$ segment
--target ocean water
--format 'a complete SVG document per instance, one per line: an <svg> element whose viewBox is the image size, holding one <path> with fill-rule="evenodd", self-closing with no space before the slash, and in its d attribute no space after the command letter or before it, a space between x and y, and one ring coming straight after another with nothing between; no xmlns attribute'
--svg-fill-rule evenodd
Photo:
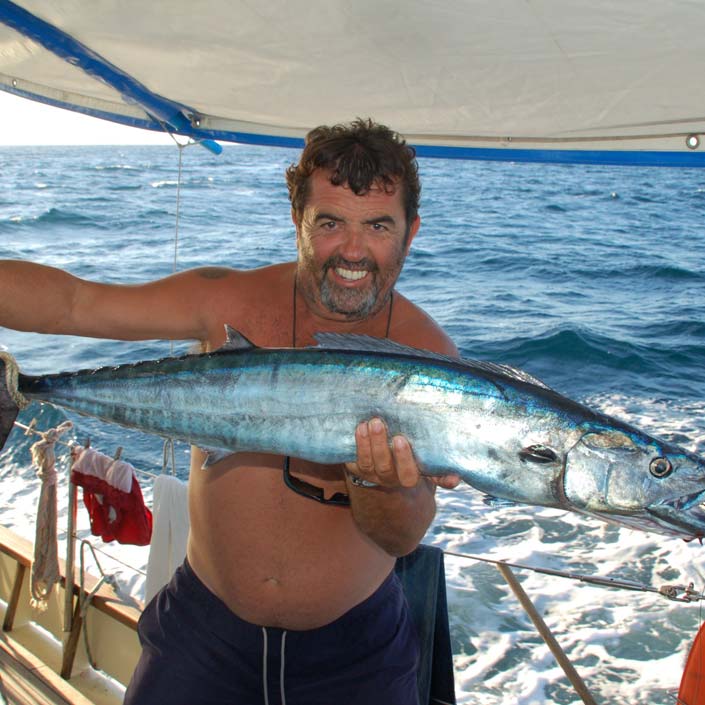
<svg viewBox="0 0 705 705"><path fill-rule="evenodd" d="M464 356L521 366L560 392L705 455L705 172L690 170L478 163L422 159L422 225L397 288L427 309L452 335ZM0 258L27 258L65 268L79 276L125 283L145 281L196 265L214 264L248 268L293 258L295 250L283 172L298 154L290 150L230 146L217 158L196 146L184 150L176 249L177 147L82 147L0 148ZM597 587L574 578L556 577L522 569L515 573L598 702L674 704L687 651L702 618L701 603L672 602L653 592ZM705 587L702 545L620 528L559 511L523 506L489 506L470 488L439 492L437 517L425 540L450 552L584 575L632 581L654 588L692 583L699 594ZM571 704L580 702L494 565L481 559L445 556L458 702L463 703ZM171 345L162 341L131 343L37 335L0 329L0 349L10 350L26 373L41 373L169 355ZM0 522L32 539L38 486L27 452L32 440L16 430L0 456ZM159 473L164 463L161 440L73 416L74 437L110 454L122 446L123 458L146 470ZM108 545L100 562L117 574L124 591L140 597L148 550ZM58 424L66 415L48 407L32 407L20 417L26 423L35 416L41 429ZM186 476L186 448L176 447L177 473ZM87 536L87 518L80 513L79 532ZM151 480L144 478L143 492L151 500Z"/></svg>

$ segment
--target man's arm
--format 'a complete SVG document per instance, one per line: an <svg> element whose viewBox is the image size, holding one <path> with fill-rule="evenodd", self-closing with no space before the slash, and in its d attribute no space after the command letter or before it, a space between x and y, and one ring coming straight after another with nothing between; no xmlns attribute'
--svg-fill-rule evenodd
<svg viewBox="0 0 705 705"><path fill-rule="evenodd" d="M356 431L358 450L357 462L346 464L346 482L351 501L351 510L359 529L389 554L398 557L411 552L418 545L435 515L434 485L428 480L420 477L408 441L402 436L395 437L390 448L385 426L379 418L359 425ZM361 486L361 483L373 482L376 486L372 487Z"/></svg>
<svg viewBox="0 0 705 705"><path fill-rule="evenodd" d="M402 434L389 439L386 427L382 419L375 418L359 424L355 433L357 449L356 463L346 463L346 482L350 496L353 516L360 530L388 553L397 557L407 554L416 548L435 516L435 486L452 489L458 485L460 478L454 475L437 478L422 477L409 442ZM458 356L456 347L431 319L425 316L413 322L410 338L395 336L396 341L451 356ZM364 481L375 483L375 487L364 487Z"/></svg>
<svg viewBox="0 0 705 705"><path fill-rule="evenodd" d="M81 279L59 269L23 261L5 260L0 262L0 326L25 331L128 340L161 338L172 339L207 339L208 325L204 312L209 309L199 305L205 281L196 269L154 282L132 286L97 283Z"/></svg>

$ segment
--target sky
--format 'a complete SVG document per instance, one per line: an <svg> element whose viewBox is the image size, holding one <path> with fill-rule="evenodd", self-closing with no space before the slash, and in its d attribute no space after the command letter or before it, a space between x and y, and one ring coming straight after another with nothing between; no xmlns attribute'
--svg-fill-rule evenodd
<svg viewBox="0 0 705 705"><path fill-rule="evenodd" d="M102 144L173 144L172 138L167 135L137 128L131 128L65 110L44 105L0 91L0 146L15 145L79 145Z"/></svg>

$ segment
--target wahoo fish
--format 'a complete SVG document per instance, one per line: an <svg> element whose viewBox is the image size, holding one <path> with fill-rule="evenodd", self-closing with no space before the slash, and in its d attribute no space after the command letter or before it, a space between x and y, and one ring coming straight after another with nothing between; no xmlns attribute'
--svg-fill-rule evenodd
<svg viewBox="0 0 705 705"><path fill-rule="evenodd" d="M296 348L259 348L230 328L226 344L217 351L88 370L38 376L22 375L10 354L0 352L0 448L4 444L19 410L34 399L110 422L191 443L210 451L206 465L228 453L246 451L287 455L326 464L354 461L356 454L354 431L360 421L381 417L392 434L403 434L409 439L422 473L433 477L454 472L473 488L492 498L577 512L633 528L688 539L705 537L705 461L685 450L563 396L524 372L502 365L447 357L362 335L318 334L316 347Z"/></svg>

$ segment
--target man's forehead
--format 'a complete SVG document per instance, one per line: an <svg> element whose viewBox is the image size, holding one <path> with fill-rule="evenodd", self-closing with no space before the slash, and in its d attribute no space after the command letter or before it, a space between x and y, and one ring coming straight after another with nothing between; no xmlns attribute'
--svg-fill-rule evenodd
<svg viewBox="0 0 705 705"><path fill-rule="evenodd" d="M311 177L311 193L314 189L319 192L340 189L352 194L354 193L347 181L341 184L334 183L335 173L331 170L325 169L319 169L314 171ZM381 177L374 180L366 191L355 195L362 197L369 195L380 196L388 196L392 197L396 195L400 192L398 179L391 182L385 182Z"/></svg>

